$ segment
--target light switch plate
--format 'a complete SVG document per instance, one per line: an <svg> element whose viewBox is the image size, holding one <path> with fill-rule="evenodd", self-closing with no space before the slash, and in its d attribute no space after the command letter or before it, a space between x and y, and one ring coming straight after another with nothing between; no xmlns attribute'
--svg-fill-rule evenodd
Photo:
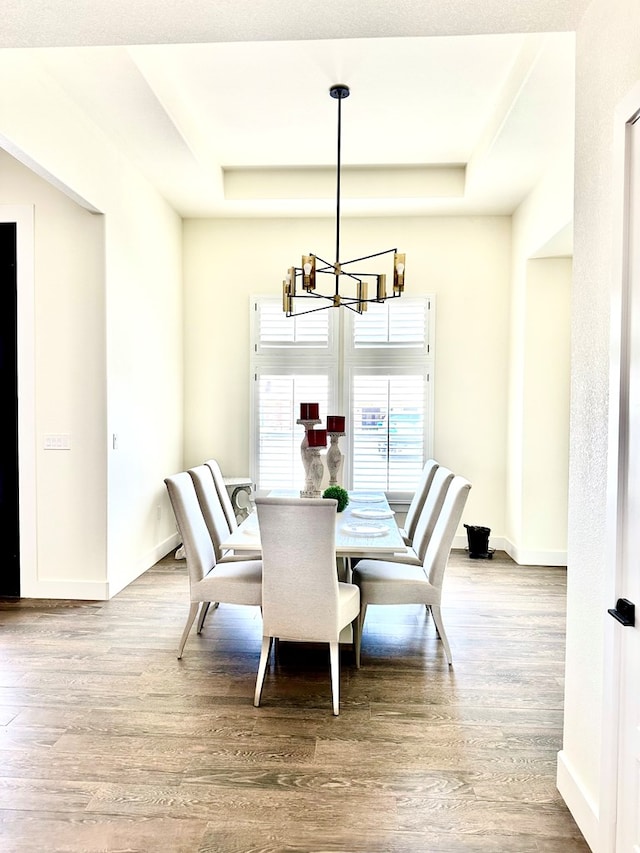
<svg viewBox="0 0 640 853"><path fill-rule="evenodd" d="M46 434L44 437L44 449L53 450L71 450L70 434Z"/></svg>

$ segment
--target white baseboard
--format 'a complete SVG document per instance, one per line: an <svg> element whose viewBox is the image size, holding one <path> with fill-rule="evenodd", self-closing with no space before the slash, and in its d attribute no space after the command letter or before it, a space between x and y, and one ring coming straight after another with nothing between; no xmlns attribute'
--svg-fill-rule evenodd
<svg viewBox="0 0 640 853"><path fill-rule="evenodd" d="M521 549L516 546L505 537L490 536L489 543L490 548L504 551L519 565L525 566L530 565L556 567L567 567L567 552L551 550L529 550ZM453 549L468 549L468 538L464 534L454 537Z"/></svg>
<svg viewBox="0 0 640 853"><path fill-rule="evenodd" d="M125 575L109 582L105 581L86 581L59 579L46 581L21 579L21 587L20 594L21 598L83 600L104 601L108 600L114 596L180 544L179 534L175 533L156 546L140 564Z"/></svg>
<svg viewBox="0 0 640 853"><path fill-rule="evenodd" d="M113 580L108 584L108 597L112 598L146 571L173 549L178 547L181 542L178 532L176 532L154 547L148 554L136 567L131 567L130 572L126 575Z"/></svg>
<svg viewBox="0 0 640 853"><path fill-rule="evenodd" d="M91 600L98 601L108 600L108 584L104 581L78 581L61 579L57 580L21 582L20 598L43 599Z"/></svg>
<svg viewBox="0 0 640 853"><path fill-rule="evenodd" d="M168 537L161 543L154 548L150 554L147 569L154 565L171 551L179 546L182 541L178 532L176 532Z"/></svg>
<svg viewBox="0 0 640 853"><path fill-rule="evenodd" d="M586 841L593 853L599 853L599 821L596 805L586 792L562 749L558 754L558 760L556 786L578 826Z"/></svg>
<svg viewBox="0 0 640 853"><path fill-rule="evenodd" d="M530 550L519 548L505 538L503 548L512 558L517 564L526 566L527 565L557 567L566 567L568 563L566 551L556 550Z"/></svg>

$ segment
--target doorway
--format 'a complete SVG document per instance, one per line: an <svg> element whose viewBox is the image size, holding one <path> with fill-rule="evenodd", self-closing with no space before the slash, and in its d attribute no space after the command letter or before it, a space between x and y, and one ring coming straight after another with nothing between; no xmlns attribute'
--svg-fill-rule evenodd
<svg viewBox="0 0 640 853"><path fill-rule="evenodd" d="M18 463L18 396L17 363L17 224L9 222L0 222L0 386L3 398L3 430L5 437L0 454L0 515L4 532L2 569L0 573L0 597L20 597L19 500Z"/></svg>

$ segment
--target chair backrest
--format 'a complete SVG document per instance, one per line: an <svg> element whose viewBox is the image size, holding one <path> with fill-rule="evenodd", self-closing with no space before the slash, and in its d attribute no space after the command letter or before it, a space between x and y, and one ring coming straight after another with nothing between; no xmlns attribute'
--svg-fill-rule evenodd
<svg viewBox="0 0 640 853"><path fill-rule="evenodd" d="M212 470L208 465L203 464L187 470L193 481L197 497L213 544L217 561L222 559L223 551L219 544L230 534L230 527L216 488Z"/></svg>
<svg viewBox="0 0 640 853"><path fill-rule="evenodd" d="M262 550L263 581L262 596L263 635L306 641L337 641L339 635L338 618L338 583L336 567L335 534L337 500L313 499L258 497L256 503Z"/></svg>
<svg viewBox="0 0 640 853"><path fill-rule="evenodd" d="M470 482L461 476L455 476L448 487L445 499L427 548L423 564L428 579L431 585L437 588L441 588L446 567L455 534L461 519L471 486Z"/></svg>
<svg viewBox="0 0 640 853"><path fill-rule="evenodd" d="M216 562L213 544L197 497L193 481L189 473L185 471L169 477L164 480L185 550L190 583L197 583L209 572Z"/></svg>
<svg viewBox="0 0 640 853"><path fill-rule="evenodd" d="M439 466L437 460L429 459L424 465L419 482L416 489L405 518L404 527L405 532L409 540L413 540L418 520L434 477L435 472Z"/></svg>
<svg viewBox="0 0 640 853"><path fill-rule="evenodd" d="M214 459L209 459L204 462L211 470L221 505L226 516L230 531L234 531L238 525L235 513L228 493L225 485L222 472L218 462Z"/></svg>
<svg viewBox="0 0 640 853"><path fill-rule="evenodd" d="M427 494L422 510L418 519L413 539L412 546L419 559L423 560L431 537L446 497L447 492L454 475L452 471L443 466L439 466L434 473L431 486Z"/></svg>

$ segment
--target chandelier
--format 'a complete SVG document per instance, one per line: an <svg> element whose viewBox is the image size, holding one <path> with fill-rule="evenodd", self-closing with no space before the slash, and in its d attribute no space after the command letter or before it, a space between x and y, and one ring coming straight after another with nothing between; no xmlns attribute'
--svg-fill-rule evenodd
<svg viewBox="0 0 640 853"><path fill-rule="evenodd" d="M391 298L400 297L404 289L405 254L400 254L394 248L346 261L340 261L341 146L341 102L351 94L347 85L339 84L331 87L328 93L338 102L336 192L336 237L335 260L332 264L314 254L302 255L301 267L290 267L283 283L283 311L289 317L333 307L345 307L358 313L365 311L369 302L382 302ZM393 254L392 293L387 293L387 274L366 273L352 266L372 259ZM340 291L341 278L346 279L350 292ZM294 305L294 299L311 301ZM324 280L325 292L319 286ZM369 285L375 295L369 296ZM330 285L333 277L333 289Z"/></svg>

